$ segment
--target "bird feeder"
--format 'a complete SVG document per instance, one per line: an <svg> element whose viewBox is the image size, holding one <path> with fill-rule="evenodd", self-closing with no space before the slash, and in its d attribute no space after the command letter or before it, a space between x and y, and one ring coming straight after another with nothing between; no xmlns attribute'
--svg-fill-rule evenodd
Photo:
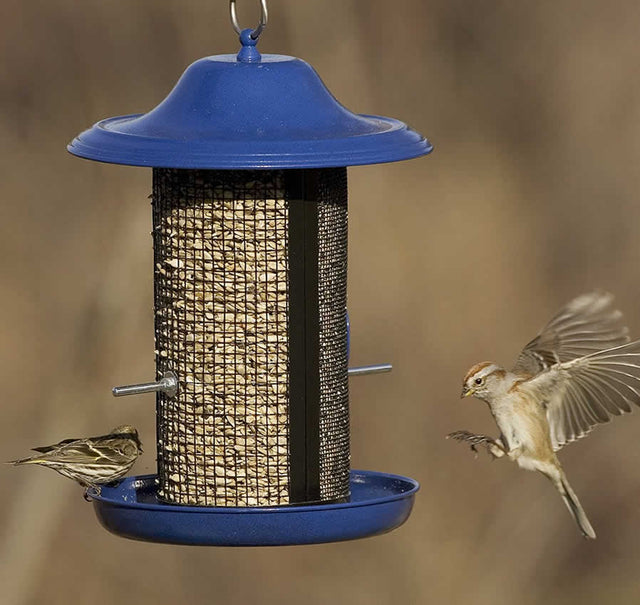
<svg viewBox="0 0 640 605"><path fill-rule="evenodd" d="M350 469L349 436L347 281L347 166L404 160L431 152L428 140L392 118L353 114L337 102L307 62L288 56L260 54L255 45L268 17L264 0L259 26L255 30L238 28L233 0L230 13L242 46L237 55L208 56L190 65L166 99L148 113L104 119L74 139L67 150L80 157L110 163L152 167L156 382L113 389L116 395L156 390L158 474L133 478L91 493L98 518L109 531L134 539L183 544L222 545L267 545L324 542L381 534L398 526L408 518L418 484L410 478ZM385 368L353 369L358 374Z"/></svg>

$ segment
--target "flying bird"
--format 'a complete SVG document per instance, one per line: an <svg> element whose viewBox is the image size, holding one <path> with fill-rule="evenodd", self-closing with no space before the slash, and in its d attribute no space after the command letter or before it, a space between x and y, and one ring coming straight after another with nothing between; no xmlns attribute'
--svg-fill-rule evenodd
<svg viewBox="0 0 640 605"><path fill-rule="evenodd" d="M463 380L462 397L474 396L487 403L500 431L498 439L465 431L457 431L447 436L468 443L475 452L478 446L484 446L491 456L498 458L505 456L527 470L538 471L547 477L558 490L584 537L594 539L596 535L555 453L565 445L587 435L596 425L607 422L614 416L630 412L633 404L640 405L640 339L629 343L628 330L621 323L622 313L612 308L613 295L602 292L594 292L580 296L569 302L521 352L513 368L508 370L492 362L478 363L469 370Z"/></svg>
<svg viewBox="0 0 640 605"><path fill-rule="evenodd" d="M123 425L115 428L108 434L94 437L75 439L66 439L56 444L32 448L37 454L30 457L8 462L15 465L36 464L50 468L63 475L76 481L85 488L93 487L99 489L99 486L115 482L125 476L143 450L137 431L133 426Z"/></svg>

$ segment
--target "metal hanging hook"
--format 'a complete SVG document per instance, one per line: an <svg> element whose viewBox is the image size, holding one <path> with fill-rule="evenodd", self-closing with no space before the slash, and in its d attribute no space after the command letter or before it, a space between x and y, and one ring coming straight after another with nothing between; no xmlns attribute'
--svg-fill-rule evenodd
<svg viewBox="0 0 640 605"><path fill-rule="evenodd" d="M252 39L256 40L260 35L266 26L268 21L268 12L266 2L266 0L260 0L261 8L261 16L257 27L252 31L250 35ZM229 3L231 22L237 34L240 35L243 30L238 23L236 11L236 0L230 0Z"/></svg>

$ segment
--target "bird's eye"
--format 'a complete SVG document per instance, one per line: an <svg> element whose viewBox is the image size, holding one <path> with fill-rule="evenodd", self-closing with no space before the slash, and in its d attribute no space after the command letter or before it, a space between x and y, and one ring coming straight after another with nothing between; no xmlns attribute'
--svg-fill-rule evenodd
<svg viewBox="0 0 640 605"><path fill-rule="evenodd" d="M478 385L482 384L483 380L482 378L476 378L474 382Z"/></svg>

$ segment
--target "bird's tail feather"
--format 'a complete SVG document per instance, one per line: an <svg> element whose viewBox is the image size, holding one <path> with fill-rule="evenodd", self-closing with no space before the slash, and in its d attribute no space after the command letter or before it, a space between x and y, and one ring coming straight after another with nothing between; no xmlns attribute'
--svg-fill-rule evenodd
<svg viewBox="0 0 640 605"><path fill-rule="evenodd" d="M41 462L41 459L27 458L22 458L24 459L19 459L5 462L5 464L17 465L28 464L37 464Z"/></svg>
<svg viewBox="0 0 640 605"><path fill-rule="evenodd" d="M563 473L557 486L562 496L564 501L575 520L580 530L585 538L595 539L596 535L594 530L589 521L581 505L577 496L568 482Z"/></svg>

